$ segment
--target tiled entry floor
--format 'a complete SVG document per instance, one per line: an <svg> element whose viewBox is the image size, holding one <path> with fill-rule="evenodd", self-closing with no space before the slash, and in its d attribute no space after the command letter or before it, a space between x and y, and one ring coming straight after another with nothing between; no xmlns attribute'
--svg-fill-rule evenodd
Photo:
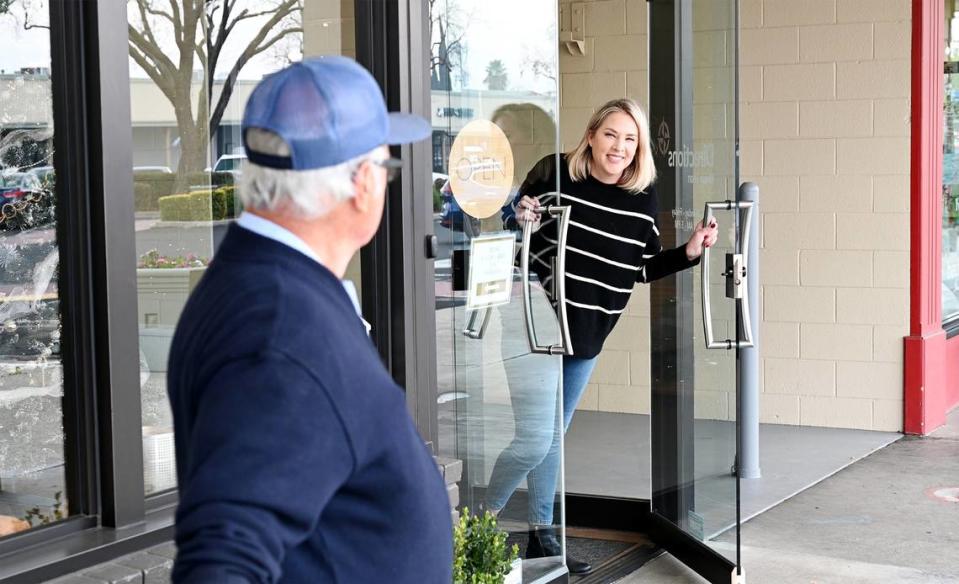
<svg viewBox="0 0 959 584"><path fill-rule="evenodd" d="M900 438L901 434L895 433L762 424L760 428L760 464L763 478L742 481L742 516L744 521L751 518L835 473L841 469ZM649 415L577 411L566 438L566 492L646 499L650 499L650 470ZM711 443L716 450L712 467L729 468L731 464L727 440L697 442L697 457L709 460Z"/></svg>

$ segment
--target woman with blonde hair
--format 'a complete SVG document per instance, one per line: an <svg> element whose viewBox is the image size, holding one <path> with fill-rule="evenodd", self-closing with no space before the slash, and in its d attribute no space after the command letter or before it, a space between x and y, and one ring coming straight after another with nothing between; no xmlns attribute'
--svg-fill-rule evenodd
<svg viewBox="0 0 959 584"><path fill-rule="evenodd" d="M573 355L563 357L563 390L562 425L567 429L605 342L627 305L635 284L650 282L696 265L704 248L713 245L718 237L716 223L698 223L686 245L664 251L656 221L658 205L653 185L656 175L647 117L638 104L629 98L607 102L593 114L577 147L571 153L550 155L540 160L529 174L513 201L514 216L507 221L507 227L520 227L531 221L536 231L531 241L531 266L547 291L553 278L550 259L557 247L557 222L551 218L543 222L541 212L546 205L564 205L572 208L567 243L565 284L567 312ZM526 557L561 556L561 547L551 528L559 465L559 421L553 424L548 414L538 416L539 424L517 424L513 442L500 454L493 469L486 497L486 507L497 514L525 477L529 488L529 522L533 526ZM511 387L514 414L555 407L555 401L545 404L548 391L513 392ZM588 573L590 565L566 556L571 573ZM559 194L555 193L558 174Z"/></svg>

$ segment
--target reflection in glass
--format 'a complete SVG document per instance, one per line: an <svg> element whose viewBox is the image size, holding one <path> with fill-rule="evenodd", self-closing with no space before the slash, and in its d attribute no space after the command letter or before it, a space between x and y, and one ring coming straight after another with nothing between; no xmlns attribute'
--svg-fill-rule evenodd
<svg viewBox="0 0 959 584"><path fill-rule="evenodd" d="M199 281L228 228L240 210L233 190L245 162L240 134L241 115L250 91L263 76L301 59L305 51L310 54L352 52L353 4L337 0L280 0L269 3L247 0L215 0L198 4L181 0L160 4L145 0L129 0L131 96L132 115L136 246L145 491L150 493L176 487L171 413L166 393L166 365L172 334L187 298ZM303 30L312 29L306 46Z"/></svg>
<svg viewBox="0 0 959 584"><path fill-rule="evenodd" d="M945 322L959 318L959 12L949 13L947 8L945 36L944 112L943 125L943 225L942 258L942 317Z"/></svg>
<svg viewBox="0 0 959 584"><path fill-rule="evenodd" d="M53 168L53 125L48 14L37 7L15 2L0 11L0 537L61 519L68 513L65 489L62 413L63 386L60 347L61 329L58 288L58 249L55 230L56 183Z"/></svg>
<svg viewBox="0 0 959 584"><path fill-rule="evenodd" d="M543 0L531 2L430 0L429 13L432 43L431 68L431 104L433 132L434 228L439 244L435 266L438 399L439 421L438 452L443 456L464 461L463 477L459 484L460 502L472 511L499 510L499 526L510 533L509 544L518 543L523 558L533 540L528 533L533 523L551 523L558 548L563 547L562 506L562 438L560 408L561 357L531 354L527 340L519 269L514 270L510 303L490 309L489 319L482 335L464 335L473 314L466 309L470 241L477 236L504 231L504 222L513 212L501 202L472 214L463 209L463 185L476 173L490 172L488 184L509 185L508 195L499 200L510 202L536 161L557 151L558 90L557 86L556 3ZM494 124L506 138L507 148L468 149L475 159L466 160L455 142L469 124ZM557 318L542 285L532 282L532 310L540 342L556 342L559 338ZM523 562L524 582L562 569L561 551L549 549L542 557ZM548 501L531 502L538 485L548 494ZM485 321L485 308L474 320ZM549 457L540 472L532 472Z"/></svg>
<svg viewBox="0 0 959 584"><path fill-rule="evenodd" d="M693 271L691 289L678 291L676 300L681 308L680 321L692 324L692 372L682 372L686 379L676 403L680 413L667 417L677 425L666 432L680 435L675 459L664 460L664 467L674 470L662 491L653 493L653 507L693 537L707 542L737 523L737 483L730 471L736 459L736 355L734 351L705 349L701 286L709 287L713 333L718 340L737 339L735 304L725 296L725 254L735 252L735 215L730 212L713 214L720 228L719 239L711 250L709 273L703 275L700 267ZM703 219L705 202L735 200L737 183L735 142L736 114L735 75L736 33L736 2L722 1L692 4L692 45L692 144L677 144L676 149L689 148L696 157L682 183L677 184L677 200L682 207L674 210L675 225L686 239L694 224ZM718 549L720 553L735 557L735 550ZM659 467L653 471L662 476L666 471ZM666 436L657 436L660 443L666 442Z"/></svg>

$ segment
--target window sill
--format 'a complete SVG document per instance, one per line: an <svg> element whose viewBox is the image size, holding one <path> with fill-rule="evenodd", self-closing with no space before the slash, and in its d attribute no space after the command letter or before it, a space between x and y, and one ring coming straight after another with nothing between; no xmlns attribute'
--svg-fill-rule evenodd
<svg viewBox="0 0 959 584"><path fill-rule="evenodd" d="M24 584L34 582L41 582L69 574L172 540L176 506L168 506L147 514L144 523L120 529L92 526L84 529L84 522L93 523L92 518L78 518L64 523L75 525L72 533L60 536L56 534L60 525L55 525L37 531L38 541L25 547L17 545L19 538L10 542L11 546L9 551L5 545L0 548L4 553L0 557L0 584Z"/></svg>

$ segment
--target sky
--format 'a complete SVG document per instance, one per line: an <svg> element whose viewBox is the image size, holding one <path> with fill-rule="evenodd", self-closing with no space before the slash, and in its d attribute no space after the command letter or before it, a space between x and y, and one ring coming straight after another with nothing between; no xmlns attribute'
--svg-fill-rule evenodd
<svg viewBox="0 0 959 584"><path fill-rule="evenodd" d="M508 72L510 89L548 92L556 90L554 82L535 77L528 72L526 61L530 56L555 62L558 52L554 35L557 17L555 0L437 0L438 7L453 6L467 26L466 46L467 52L468 88L484 89L483 81L487 64L494 59L503 60ZM22 16L2 15L0 21L0 70L11 72L24 67L50 67L49 29L23 30ZM257 79L281 66L276 54L262 54L249 63L241 74L241 78ZM250 19L239 24L230 38L240 41L247 39L260 28L263 21ZM233 63L242 48L242 42L231 42L225 47L221 63ZM174 54L171 31L164 32L157 28L159 42L170 47L166 53ZM130 73L132 77L145 77L144 72L131 61ZM263 0L240 0L240 7L245 3L252 7L263 6ZM45 24L42 11L34 9L32 17ZM300 58L297 50L291 46L291 57ZM137 22L138 15L131 10L131 20ZM545 26L530 26L534 22L540 22Z"/></svg>
<svg viewBox="0 0 959 584"><path fill-rule="evenodd" d="M554 63L558 70L556 33L557 3L553 0L437 0L437 5L440 9L454 7L453 13L467 25L465 44L468 50L466 68L470 71L468 88L485 89L484 81L487 64L496 59L503 61L508 73L510 89L546 92L555 91L555 82L536 78L528 72L524 62L528 56L534 56Z"/></svg>
<svg viewBox="0 0 959 584"><path fill-rule="evenodd" d="M50 53L49 30L44 28L27 30L23 30L23 21L12 15L0 15L0 70L8 73L17 71L24 67L50 67ZM47 24L47 19L43 19L43 24Z"/></svg>
<svg viewBox="0 0 959 584"><path fill-rule="evenodd" d="M49 30L45 28L23 30L22 7L17 6L18 14L0 15L0 70L8 73L17 71L24 67L50 67L50 41ZM242 73L241 78L258 79L266 73L277 69L279 65L274 55L267 52L260 55L249 63ZM240 23L232 33L230 38L239 41L250 38L258 30L265 18L247 20ZM233 63L242 49L241 42L233 42L227 44L221 57L221 63ZM157 29L158 41L167 48L165 52L171 55L177 55L171 31L163 37L161 30ZM48 19L41 9L31 11L31 22L35 17L38 23L47 24ZM131 60L130 71L131 77L138 78L146 77L145 73ZM263 6L263 2L255 0L241 0L238 6L242 8L243 4ZM131 13L135 23L138 15Z"/></svg>

